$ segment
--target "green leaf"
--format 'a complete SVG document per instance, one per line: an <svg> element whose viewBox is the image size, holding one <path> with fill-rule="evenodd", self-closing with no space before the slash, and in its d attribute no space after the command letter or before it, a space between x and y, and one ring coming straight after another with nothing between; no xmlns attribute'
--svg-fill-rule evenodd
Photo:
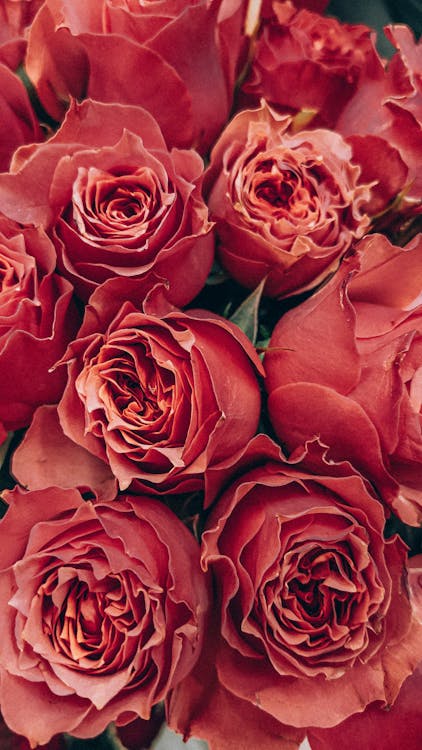
<svg viewBox="0 0 422 750"><path fill-rule="evenodd" d="M123 745L118 736L115 726L112 723L103 733L92 739L82 739L76 738L68 734L64 735L66 746L68 750L126 750L125 746Z"/></svg>
<svg viewBox="0 0 422 750"><path fill-rule="evenodd" d="M258 332L258 327L259 321L258 316L261 299L266 280L265 277L259 285L241 304L231 316L229 320L236 325L246 334L253 344L255 344Z"/></svg>

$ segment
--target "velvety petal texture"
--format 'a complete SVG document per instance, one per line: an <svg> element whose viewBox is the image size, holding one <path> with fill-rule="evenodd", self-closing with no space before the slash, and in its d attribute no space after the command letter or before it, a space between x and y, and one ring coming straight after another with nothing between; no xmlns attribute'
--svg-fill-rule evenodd
<svg viewBox="0 0 422 750"><path fill-rule="evenodd" d="M381 496L406 523L418 524L422 517L422 414L421 410L422 316L421 294L422 284L422 236L418 236L404 248L394 246L382 235L371 235L357 245L357 254L345 260L337 276L311 298L284 316L274 329L265 363L270 418L279 438L290 452L317 435L329 447L331 456L337 460L349 460L374 482Z"/></svg>
<svg viewBox="0 0 422 750"><path fill-rule="evenodd" d="M214 243L207 209L201 194L203 162L195 151L168 150L157 123L147 111L136 107L87 102L72 105L60 130L45 144L21 149L15 157L10 174L0 175L0 211L21 223L42 225L54 242L61 274L70 279L80 297L86 300L96 287L110 277L119 276L126 278L153 276L157 275L168 283L170 297L175 304L185 305L201 290L213 261Z"/></svg>
<svg viewBox="0 0 422 750"><path fill-rule="evenodd" d="M0 558L1 626L3 635L0 647L0 705L5 720L12 730L27 737L32 747L49 740L55 733L67 731L79 737L91 737L101 732L113 719L125 724L138 716L148 720L153 705L162 700L170 689L190 671L199 655L208 596L205 578L200 569L197 543L180 521L162 504L147 498L122 497L113 504L95 504L85 502L77 491L51 488L38 492L27 492L17 489L4 496L10 506L1 524L2 533L14 542L3 549Z"/></svg>
<svg viewBox="0 0 422 750"><path fill-rule="evenodd" d="M83 0L47 0L31 27L26 64L28 72L47 111L58 120L62 119L69 97L88 96L101 101L140 105L153 113L162 128L169 146L194 147L205 152L221 129L229 114L235 76L243 40L243 2L220 0L180 0L140 3L127 0L105 0L90 2ZM127 72L133 70L148 70L148 75L137 77L136 86Z"/></svg>
<svg viewBox="0 0 422 750"><path fill-rule="evenodd" d="M305 736L305 731L281 723L268 713L235 695L224 687L218 678L215 662L215 649L220 637L217 608L207 620L204 646L199 660L189 675L170 692L166 704L167 721L171 728L182 735L185 742L191 737L206 738L207 746L212 750L248 750L252 747L258 747L263 750L297 750Z"/></svg>
<svg viewBox="0 0 422 750"><path fill-rule="evenodd" d="M383 540L384 516L381 506L357 474L327 477L303 472L299 464L284 461L279 448L267 438L266 459L263 454L264 439L258 438L249 445L245 455L255 467L237 476L220 497L213 509L202 538L202 567L213 572L218 595L221 638L214 645L218 679L225 689L282 722L298 727L314 726L332 726L377 700L385 706L394 703L403 682L419 661L422 648L421 627L414 615L403 580L405 574L406 548L399 538Z"/></svg>
<svg viewBox="0 0 422 750"><path fill-rule="evenodd" d="M308 739L312 750L337 750L338 746L363 747L367 750L378 750L381 741L383 750L396 750L401 747L410 750L419 750L422 731L422 715L420 709L420 697L422 689L422 668L420 664L414 672L405 682L394 705L386 710L375 703L367 708L363 714L355 714L334 728L327 730L313 729L308 732Z"/></svg>
<svg viewBox="0 0 422 750"><path fill-rule="evenodd" d="M38 10L42 4L43 0L8 0L2 0L0 11L0 45L23 37L25 31L31 24Z"/></svg>
<svg viewBox="0 0 422 750"><path fill-rule="evenodd" d="M350 163L352 153L350 148L338 134L324 129L294 133L291 118L279 116L263 102L259 109L242 111L228 124L212 151L207 183L211 216L215 220L219 242L218 251L221 262L231 276L245 286L253 289L265 278L265 294L276 297L284 297L313 288L337 268L340 260L355 238L362 236L370 221L362 211L362 205L369 197L368 187L360 183L360 169Z"/></svg>

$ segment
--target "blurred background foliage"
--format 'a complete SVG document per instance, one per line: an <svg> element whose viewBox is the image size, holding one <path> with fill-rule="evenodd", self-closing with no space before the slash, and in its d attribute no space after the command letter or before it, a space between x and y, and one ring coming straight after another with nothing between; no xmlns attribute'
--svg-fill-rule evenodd
<svg viewBox="0 0 422 750"><path fill-rule="evenodd" d="M410 26L413 30L418 40L422 32L422 0L352 0L333 0L328 4L327 13L343 21L354 24L364 23L377 30L378 48L380 53L385 56L390 56L394 50L385 38L382 31L384 26L393 23L404 23Z"/></svg>

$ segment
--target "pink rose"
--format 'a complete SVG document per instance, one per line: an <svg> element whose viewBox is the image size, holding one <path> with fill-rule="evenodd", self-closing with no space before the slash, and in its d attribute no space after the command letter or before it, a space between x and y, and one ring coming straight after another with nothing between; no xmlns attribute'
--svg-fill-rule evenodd
<svg viewBox="0 0 422 750"><path fill-rule="evenodd" d="M30 31L26 69L46 110L58 120L62 118L70 95L79 99L86 96L101 101L141 105L151 112L160 124L168 144L206 150L221 129L229 114L238 58L242 42L242 0L227 3L216 0L179 0L139 3L132 0L46 0Z"/></svg>
<svg viewBox="0 0 422 750"><path fill-rule="evenodd" d="M364 239L357 245L357 255L346 259L336 277L315 295L282 317L273 332L265 362L269 414L276 433L288 451L292 451L317 435L329 448L329 455L336 460L348 460L375 484L381 496L406 523L418 524L422 517L422 387L421 382L422 342L422 308L420 296L422 285L422 235L418 236L404 248L393 246L385 237L375 234Z"/></svg>
<svg viewBox="0 0 422 750"><path fill-rule="evenodd" d="M0 420L8 431L28 425L36 407L41 404L57 402L63 391L66 375L60 371L51 371L52 367L63 354L68 343L74 336L80 321L79 316L72 300L72 286L55 273L55 254L53 245L42 229L31 227L22 228L17 224L0 217L0 378L2 386L0 392Z"/></svg>
<svg viewBox="0 0 422 750"><path fill-rule="evenodd" d="M323 129L296 133L289 130L292 118L279 116L263 103L260 109L241 112L229 123L212 151L208 179L210 212L215 220L220 241L219 256L223 265L236 280L251 289L266 277L265 293L275 297L284 297L313 288L337 268L340 260L355 238L361 236L368 227L369 219L362 211L362 204L369 196L368 188L360 183L360 169L350 163L352 150L338 134Z"/></svg>
<svg viewBox="0 0 422 750"><path fill-rule="evenodd" d="M124 724L138 717L149 718L153 705L163 699L169 690L189 672L199 655L208 600L205 578L200 569L197 543L185 527L164 505L147 498L122 497L112 504L94 504L84 501L77 491L50 488L39 492L25 492L18 488L4 496L10 506L1 523L3 537L13 539L13 545L3 545L0 555L1 628L0 661L1 678L0 703L4 719L12 730L27 737L32 744L47 742L56 733L67 732L83 739L97 735L112 721Z"/></svg>
<svg viewBox="0 0 422 750"><path fill-rule="evenodd" d="M54 454L49 445L49 429L41 444L45 456L49 456L50 470L62 475L68 483L68 462L73 448L82 449L109 465L121 488L135 487L152 494L190 492L206 488L208 471L243 447L255 432L260 414L260 391L256 373L262 371L260 360L246 336L233 324L204 310L184 312L172 308L157 294L139 306L140 292L136 282L112 280L97 290L92 297L77 339L71 343L63 360L67 363L68 381L57 410L62 430L69 440L61 455ZM22 469L30 482L38 481L39 470L45 475L45 463L39 455L39 431L36 426L27 433L20 455L17 476L22 479ZM72 474L69 481L77 481Z"/></svg>
<svg viewBox="0 0 422 750"><path fill-rule="evenodd" d="M169 283L169 296L175 304L186 304L201 290L210 269L214 250L208 211L201 194L203 162L195 151L168 150L155 120L145 111L137 107L100 104L88 101L71 108L60 130L46 143L21 149L16 157L11 174L0 175L0 211L24 224L36 224L45 228L55 244L61 273L71 280L80 296L87 299L96 286L111 277L120 275L125 278L155 276L163 277Z"/></svg>
<svg viewBox="0 0 422 750"><path fill-rule="evenodd" d="M264 436L258 436L249 446L234 477L215 504L202 537L202 569L213 572L218 599L221 637L210 646L219 682L225 690L262 713L261 725L265 728L265 716L295 727L319 726L330 727L377 700L384 706L393 704L403 682L420 660L422 652L421 626L415 618L403 581L406 564L406 547L398 537L383 539L385 518L382 507L359 475L346 472L346 466L330 464L337 476L303 472L298 461L286 462L277 446ZM209 713L201 698L187 695L180 704L190 700L194 713L184 718L187 723ZM323 472L328 464L316 441L304 451Z"/></svg>

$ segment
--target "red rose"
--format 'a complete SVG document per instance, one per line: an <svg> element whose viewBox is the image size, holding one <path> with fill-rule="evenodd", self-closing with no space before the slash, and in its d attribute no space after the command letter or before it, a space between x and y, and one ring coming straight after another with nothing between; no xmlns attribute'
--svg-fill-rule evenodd
<svg viewBox="0 0 422 750"><path fill-rule="evenodd" d="M404 582L407 549L398 537L383 540L385 518L382 507L359 475L348 474L337 464L338 477L304 473L295 462L285 462L278 447L263 435L251 443L243 461L243 468L215 504L202 537L202 567L213 572L219 599L221 640L214 644L213 658L222 688L281 722L295 727L332 726L377 700L385 706L393 703L405 678L412 672L422 655L421 625L414 619ZM320 449L315 444L306 446L316 463ZM202 706L196 706L195 716L201 715ZM326 464L322 455L319 466L323 470Z"/></svg>
<svg viewBox="0 0 422 750"><path fill-rule="evenodd" d="M422 235L418 236L404 248L395 247L382 235L371 235L357 245L357 256L346 259L338 274L319 292L283 317L274 329L265 362L269 414L278 437L290 452L317 434L329 448L331 458L350 461L375 484L380 494L406 523L417 524L422 517L422 426L421 417L422 307L420 299L422 284ZM396 481L392 490L391 477Z"/></svg>
<svg viewBox="0 0 422 750"><path fill-rule="evenodd" d="M422 171L422 108L420 74L420 48L416 45L411 31L402 25L386 31L389 39L398 49L388 66L377 57L370 58L361 73L359 83L353 95L343 108L339 108L335 129L343 135L353 148L353 160L361 166L364 179L373 184L371 201L367 209L372 213L381 213L400 196L399 209L404 212L417 208L421 211ZM362 118L363 110L368 114Z"/></svg>
<svg viewBox="0 0 422 750"><path fill-rule="evenodd" d="M141 105L153 114L159 123L169 145L207 149L221 129L229 114L236 68L242 40L242 0L228 3L217 0L178 0L141 3L130 0L71 0L46 0L30 30L26 69L45 108L55 119L61 119L70 95L79 99L85 96L102 101Z"/></svg>
<svg viewBox="0 0 422 750"><path fill-rule="evenodd" d="M200 490L207 484L207 470L232 455L246 444L257 428L260 410L260 391L255 371L261 371L260 360L246 336L236 327L224 319L202 310L182 312L153 297L141 309L137 303L140 297L137 282L114 280L104 285L93 294L77 339L71 343L63 360L68 366L68 382L58 408L62 430L78 449L82 447L108 464L123 490L133 483L144 491L160 494ZM27 434L19 460L26 477L29 469L31 483L37 481L38 469L33 463L34 451L39 453L37 443L38 429ZM64 479L68 481L68 446L62 456L53 455L46 435L41 446L54 472L54 462L58 460ZM45 460L41 461L41 470L45 476Z"/></svg>
<svg viewBox="0 0 422 750"><path fill-rule="evenodd" d="M32 744L47 742L54 734L65 731L82 738L96 736L113 720L125 724L139 716L148 719L153 705L162 700L170 689L190 671L199 655L208 596L204 577L200 569L197 543L181 522L162 504L147 498L123 497L111 504L85 503L77 491L51 488L38 492L27 493L19 489L5 495L10 506L1 524L3 537L13 539L13 545L3 545L0 555L1 628L0 661L1 676L0 705L5 720L12 730L27 737Z"/></svg>
<svg viewBox="0 0 422 750"><path fill-rule="evenodd" d="M71 280L79 294L86 299L96 286L111 276L142 277L155 274L168 280L170 298L177 304L186 304L200 291L208 274L213 256L213 242L207 208L201 196L203 162L195 151L168 150L156 122L146 111L136 107L100 104L88 101L72 107L59 131L47 143L22 149L15 160L12 174L0 175L0 211L25 224L35 223L47 229L55 244L61 272Z"/></svg>
<svg viewBox="0 0 422 750"><path fill-rule="evenodd" d="M298 12L290 2L273 4L274 14L270 22L265 25L258 41L250 73L243 87L244 92L257 98L263 97L269 102L291 111L304 111L303 118L324 127L333 127L339 112L355 90L361 70L369 57L377 55L367 26L343 24L334 18L326 17L304 9Z"/></svg>
<svg viewBox="0 0 422 750"><path fill-rule="evenodd" d="M0 216L0 382L0 420L9 431L28 425L36 406L45 403L55 403L61 396L65 382L64 372L49 370L63 354L67 344L75 334L80 321L72 300L72 289L70 284L53 272L55 267L55 254L53 245L42 229L28 227L23 229Z"/></svg>
<svg viewBox="0 0 422 750"><path fill-rule="evenodd" d="M400 210L407 212L416 201L420 206L422 149L421 128L422 117L419 52L410 30L401 25L386 33L398 51L389 64L378 56L370 30L362 25L354 26L304 10L296 12L291 3L274 3L275 13L270 23L264 26L258 42L250 74L243 88L246 101L256 102L262 96L281 112L294 113L295 128L329 126L341 134L353 149L353 161L362 169L362 181L371 185L371 196L366 208L371 215L379 214L392 205L397 209L396 197L401 197Z"/></svg>
<svg viewBox="0 0 422 750"><path fill-rule="evenodd" d="M267 278L265 290L268 295L278 297L288 296L314 287L336 268L341 258L356 237L361 237L370 221L361 211L362 204L369 196L368 188L359 183L360 169L350 164L351 149L338 134L325 130L290 132L291 118L279 116L262 103L261 109L241 112L228 125L211 153L209 208L216 222L220 243L219 253L223 265L236 280L250 288L256 287L263 278Z"/></svg>

